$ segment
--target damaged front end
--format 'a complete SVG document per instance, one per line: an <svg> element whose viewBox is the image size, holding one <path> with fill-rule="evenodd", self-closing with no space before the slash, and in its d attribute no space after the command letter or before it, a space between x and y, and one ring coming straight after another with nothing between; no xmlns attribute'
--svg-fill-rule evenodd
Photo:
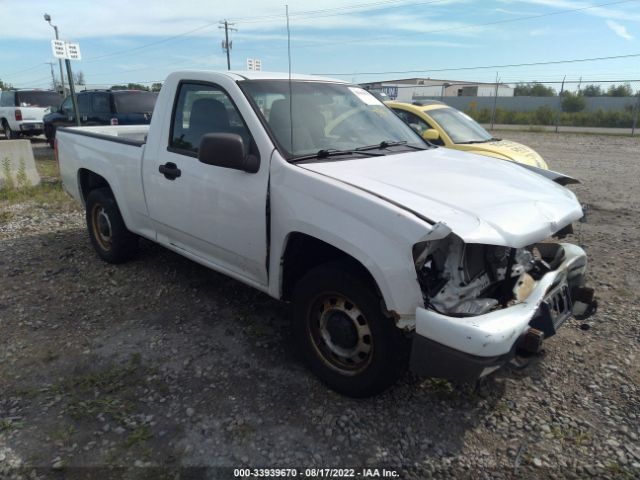
<svg viewBox="0 0 640 480"><path fill-rule="evenodd" d="M413 247L413 255L417 274L426 307L417 309L411 363L413 371L427 376L461 380L473 380L488 374L513 359L517 350L539 351L543 340L552 336L571 314L585 316L594 310L593 290L585 287L586 254L580 247L565 243L538 243L522 248L475 244L467 244L452 234L441 240L420 242Z"/></svg>

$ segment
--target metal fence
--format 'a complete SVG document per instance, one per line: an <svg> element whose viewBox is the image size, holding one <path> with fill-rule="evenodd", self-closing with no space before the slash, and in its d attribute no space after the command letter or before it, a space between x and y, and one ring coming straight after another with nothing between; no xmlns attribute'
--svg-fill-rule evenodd
<svg viewBox="0 0 640 480"><path fill-rule="evenodd" d="M390 93L399 101L414 102L437 100L465 112L479 122L491 129L514 128L524 128L557 131L579 131L628 134L635 135L640 133L640 80L624 80L566 81L496 83L491 89L484 88L485 96L456 95L456 92L464 92L469 82L422 85L398 84L370 89ZM519 95L526 92L527 86L544 87L548 96ZM622 93L632 95L616 96Z"/></svg>

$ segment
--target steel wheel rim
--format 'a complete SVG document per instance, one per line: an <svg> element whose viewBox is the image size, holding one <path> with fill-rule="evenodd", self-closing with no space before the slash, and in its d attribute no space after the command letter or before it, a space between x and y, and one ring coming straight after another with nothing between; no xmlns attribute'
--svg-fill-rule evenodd
<svg viewBox="0 0 640 480"><path fill-rule="evenodd" d="M112 245L112 227L108 216L103 206L99 204L93 205L92 214L92 224L94 236L100 247L104 250L110 250Z"/></svg>
<svg viewBox="0 0 640 480"><path fill-rule="evenodd" d="M357 305L342 294L336 293L326 293L317 297L312 306L308 331L312 343L321 360L328 366L344 375L354 375L366 369L371 362L373 354L373 338L368 320Z"/></svg>

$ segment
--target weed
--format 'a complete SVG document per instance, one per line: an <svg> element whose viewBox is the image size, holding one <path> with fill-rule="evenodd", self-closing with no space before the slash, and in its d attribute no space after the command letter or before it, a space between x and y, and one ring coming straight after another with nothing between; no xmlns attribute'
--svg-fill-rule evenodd
<svg viewBox="0 0 640 480"><path fill-rule="evenodd" d="M26 166L25 162L22 157L20 160L18 169L16 175L16 179L17 189L20 190L24 189L30 186L28 178L26 172Z"/></svg>
<svg viewBox="0 0 640 480"><path fill-rule="evenodd" d="M4 179L4 183L3 190L8 190L10 191L14 189L14 183L13 176L11 170L11 162L9 158L5 157L2 161L2 167Z"/></svg>

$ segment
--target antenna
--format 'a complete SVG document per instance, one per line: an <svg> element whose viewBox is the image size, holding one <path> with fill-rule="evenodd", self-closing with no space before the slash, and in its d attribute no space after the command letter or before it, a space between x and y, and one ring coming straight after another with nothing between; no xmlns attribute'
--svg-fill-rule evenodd
<svg viewBox="0 0 640 480"><path fill-rule="evenodd" d="M290 122L290 152L293 153L293 121L292 108L293 98L292 91L291 68L291 59L290 36L290 31L289 14L288 5L289 4L285 5L286 13L287 37L288 61L288 78L289 92L290 100L289 98Z"/></svg>

